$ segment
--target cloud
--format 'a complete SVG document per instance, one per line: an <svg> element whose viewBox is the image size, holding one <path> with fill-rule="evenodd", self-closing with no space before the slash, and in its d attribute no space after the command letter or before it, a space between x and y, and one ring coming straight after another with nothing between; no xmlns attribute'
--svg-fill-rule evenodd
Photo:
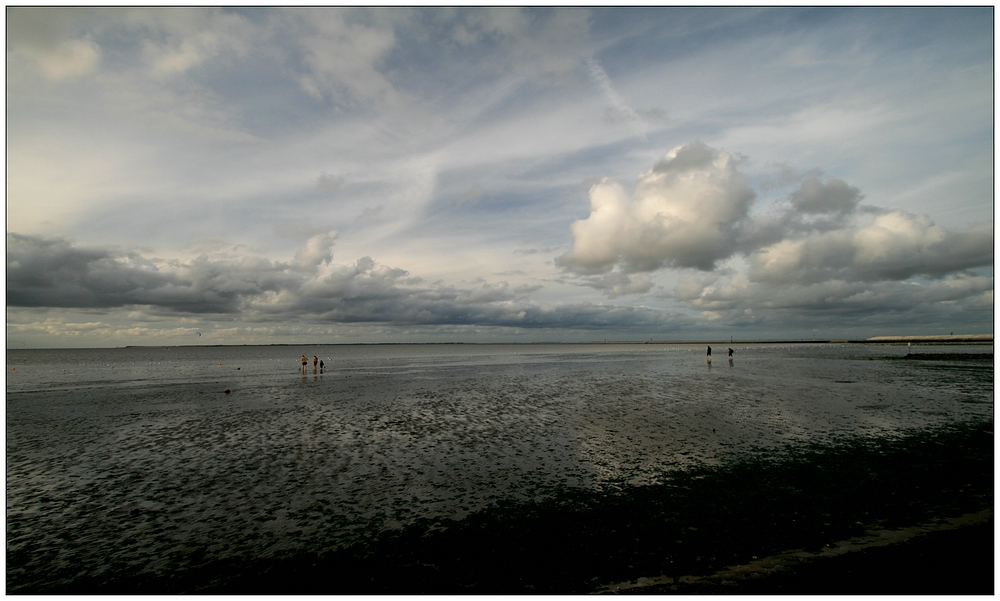
<svg viewBox="0 0 1000 601"><path fill-rule="evenodd" d="M62 42L56 47L48 51L39 53L35 55L45 74L52 79L62 79L89 74L96 70L100 59L100 51L96 44L90 40L84 39L78 39Z"/></svg>
<svg viewBox="0 0 1000 601"><path fill-rule="evenodd" d="M355 220L357 221L368 221L377 219L379 215L385 206L381 204L373 207L365 207Z"/></svg>
<svg viewBox="0 0 1000 601"><path fill-rule="evenodd" d="M304 62L309 71L301 76L300 83L305 91L317 98L330 97L341 102L391 101L397 98L397 92L381 71L381 65L396 44L396 35L390 26L347 23L345 10L332 9L308 10L295 12L301 16L300 25L304 30L299 39L303 52Z"/></svg>
<svg viewBox="0 0 1000 601"><path fill-rule="evenodd" d="M323 324L380 323L395 326L481 326L538 329L629 329L668 328L691 321L675 312L654 309L610 306L581 303L540 306L522 297L542 286L511 286L506 282L484 283L464 288L440 283L429 286L403 269L382 265L366 256L351 264L333 264L331 249L336 233L313 235L290 263L253 256L217 258L205 253L189 261L147 259L137 253L107 248L79 247L62 238L46 238L7 233L7 306L14 309L54 307L88 309L144 308L146 312L196 316L210 314L216 319L226 316L246 323L273 322Z"/></svg>
<svg viewBox="0 0 1000 601"><path fill-rule="evenodd" d="M960 231L951 231L936 225L926 216L919 216L896 210L875 217L871 224L856 228L846 228L816 233L800 239L786 239L756 251L749 256L750 267L748 273L752 281L773 284L785 284L834 280L855 281L905 280L915 276L942 277L951 273L992 264L993 223L976 224Z"/></svg>
<svg viewBox="0 0 1000 601"><path fill-rule="evenodd" d="M317 178L317 185L320 190L333 191L342 187L346 181L346 177L342 175L331 175L324 172Z"/></svg>
<svg viewBox="0 0 1000 601"><path fill-rule="evenodd" d="M46 238L7 233L7 306L33 307L113 308L134 305L148 305L179 312L196 313L232 313L238 311L245 298L273 291L296 289L303 279L292 266L251 257L226 261L214 261L203 255L186 264L177 261L159 262L147 259L137 253L105 248L78 248L61 238Z"/></svg>
<svg viewBox="0 0 1000 601"><path fill-rule="evenodd" d="M862 191L837 178L822 179L818 172L805 173L796 189L770 213L749 214L756 196L731 155L697 142L674 148L648 172L640 176L631 195L619 184L606 179L590 188L591 216L572 223L573 248L555 261L564 270L583 275L602 274L618 268L623 274L654 271L670 267L713 271L717 264L738 254L749 258L751 279L774 283L794 281L905 279L917 275L940 277L955 271L992 264L992 221L954 232L936 225L927 217L861 205ZM857 224L864 217L874 218L870 224Z"/></svg>
<svg viewBox="0 0 1000 601"><path fill-rule="evenodd" d="M136 261L131 257L104 249L77 249L62 239L47 239L7 233L7 306L38 307L98 307L123 306L138 291L172 286L174 279L161 273L151 265Z"/></svg>
<svg viewBox="0 0 1000 601"><path fill-rule="evenodd" d="M854 211L862 197L860 190L856 187L850 186L838 179L829 179L825 182L821 181L818 175L810 174L801 183L799 189L793 192L790 197L793 209L804 214L848 214Z"/></svg>
<svg viewBox="0 0 1000 601"><path fill-rule="evenodd" d="M456 202L456 204L461 205L478 200L483 194L483 187L477 182L472 185L465 193L460 196Z"/></svg>
<svg viewBox="0 0 1000 601"><path fill-rule="evenodd" d="M168 9L135 10L127 12L127 20L130 28L143 28L153 35L144 36L142 55L154 76L165 76L179 74L198 67L215 58L224 55L243 56L252 48L254 39L260 39L261 33L246 17L214 8L172 8Z"/></svg>
<svg viewBox="0 0 1000 601"><path fill-rule="evenodd" d="M652 278L648 274L630 275L617 270L610 273L598 276L592 276L585 278L585 285L605 292L608 298L612 299L627 295L648 293L652 287Z"/></svg>
<svg viewBox="0 0 1000 601"><path fill-rule="evenodd" d="M859 188L815 170L797 175L798 181L786 197L772 202L769 211L751 211L756 196L730 155L699 143L676 147L650 171L640 176L632 194L615 182L604 180L590 189L591 215L572 224L573 247L555 262L565 271L579 276L578 284L601 290L610 298L647 293L652 289L651 273L670 268L684 268L672 295L717 325L746 325L777 317L799 320L797 327L809 327L807 315L835 325L835 315L849 315L862 318L888 313L901 320L933 315L981 321L992 302L992 279L974 270L993 266L993 223L985 222L954 230L938 226L928 216L860 204L864 196ZM795 182L787 168L782 175L789 183Z"/></svg>
<svg viewBox="0 0 1000 601"><path fill-rule="evenodd" d="M95 72L100 62L101 56L100 48L88 37L68 37L72 16L79 13L71 11L47 9L36 7L18 7L8 9L7 38L8 46L16 52L33 60L40 66L44 75L51 80L62 80L89 74Z"/></svg>
<svg viewBox="0 0 1000 601"><path fill-rule="evenodd" d="M557 265L569 271L581 274L609 273L616 265L625 273L647 272L666 267L713 269L716 263L732 255L738 246L739 232L756 195L737 168L731 154L715 150L700 142L675 147L648 172L640 176L631 197L618 183L605 179L590 189L591 215L572 224L573 246L569 252L557 258Z"/></svg>
<svg viewBox="0 0 1000 601"><path fill-rule="evenodd" d="M986 274L991 212L992 33L981 17L989 10L897 11L891 17L844 9L817 21L810 11L722 11L597 8L164 8L13 8L8 10L9 231L47 236L20 257L9 275L9 298L36 307L72 307L122 326L110 313L155 313L171 320L272 320L310 327L313 321L408 319L428 329L516 323L599 324L615 304L652 303L693 319L767 319L768 312L864 306L858 299L917 291ZM800 46L807 56L834 57L817 70L783 60ZM242 243L256 250L192 249L195 241L224 238L227 248ZM982 293L970 291L939 310L981 303ZM385 262L370 269L349 261L368 255ZM615 313L660 322L670 313ZM674 129L660 127L667 114L640 108L669 107ZM575 199L586 180L592 209ZM678 146L678 134L709 143ZM776 161L789 161L781 178L773 178ZM687 292L673 288L683 278L694 278ZM588 300L609 304L540 304ZM614 124L599 122L605 108Z"/></svg>
<svg viewBox="0 0 1000 601"><path fill-rule="evenodd" d="M566 8L546 9L511 7L489 7L461 11L452 28L452 39L466 48L475 44L490 46L493 54L516 72L523 75L561 78L578 68L587 51L586 42L590 28L591 11L580 8Z"/></svg>
<svg viewBox="0 0 1000 601"><path fill-rule="evenodd" d="M646 125L640 114L625 102L617 92L606 72L594 58L588 58L586 62L588 73L593 80L598 84L611 106L611 121L623 119L635 125L640 138L646 142Z"/></svg>
<svg viewBox="0 0 1000 601"><path fill-rule="evenodd" d="M318 269L321 265L330 263L333 257L332 248L338 232L332 231L327 233L314 235L308 239L305 247L296 252L295 259L301 268L312 270Z"/></svg>
<svg viewBox="0 0 1000 601"><path fill-rule="evenodd" d="M676 289L676 297L699 310L714 313L727 323L738 323L745 320L748 315L761 316L766 314L776 320L796 319L798 323L786 322L788 326L809 326L809 320L815 321L817 326L835 326L847 317L865 317L898 323L916 319L942 318L962 313L980 313L978 317L962 321L976 322L991 314L993 299L993 278L974 274L960 273L929 282L907 281L850 282L841 280L832 280L810 283L790 283L780 287L753 281L741 274L729 276L690 276L682 279Z"/></svg>

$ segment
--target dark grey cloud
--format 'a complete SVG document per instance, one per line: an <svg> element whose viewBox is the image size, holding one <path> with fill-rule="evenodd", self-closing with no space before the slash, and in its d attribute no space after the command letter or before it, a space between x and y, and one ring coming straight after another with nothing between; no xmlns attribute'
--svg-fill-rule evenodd
<svg viewBox="0 0 1000 601"><path fill-rule="evenodd" d="M806 214L848 214L853 212L862 198L860 189L835 178L829 178L824 182L816 175L809 175L801 183L799 188L790 195L791 206L795 211Z"/></svg>
<svg viewBox="0 0 1000 601"><path fill-rule="evenodd" d="M952 329L963 323L979 324L991 320L993 304L993 278L972 274L957 274L941 279L921 282L907 281L850 282L834 280L811 283L796 283L780 287L748 281L744 276L729 277L709 275L686 278L677 286L676 297L695 308L714 314L717 323L736 325L757 322L780 323L787 327L842 327L862 325L865 321L897 324L912 323L952 323Z"/></svg>
<svg viewBox="0 0 1000 601"><path fill-rule="evenodd" d="M114 308L130 305L149 305L186 313L230 313L238 311L246 298L270 292L295 289L300 285L302 276L295 272L296 267L254 258L228 262L213 261L204 256L187 263L172 262L158 265L136 253L104 248L78 248L61 238L47 238L7 233L7 305L19 307Z"/></svg>
<svg viewBox="0 0 1000 601"><path fill-rule="evenodd" d="M470 325L527 328L617 329L624 330L671 327L685 319L676 313L654 309L598 305L587 303L538 306L524 297L542 286L511 286L506 282L481 282L469 288L438 284L428 286L402 269L381 265L368 256L352 264L336 265L331 262L332 233L313 236L291 263L258 258L214 259L204 255L188 262L150 260L137 253L105 248L78 247L63 239L7 234L7 301L8 307L112 309L136 305L176 314L214 314L223 319L237 318L246 322L384 323L396 326L427 325Z"/></svg>

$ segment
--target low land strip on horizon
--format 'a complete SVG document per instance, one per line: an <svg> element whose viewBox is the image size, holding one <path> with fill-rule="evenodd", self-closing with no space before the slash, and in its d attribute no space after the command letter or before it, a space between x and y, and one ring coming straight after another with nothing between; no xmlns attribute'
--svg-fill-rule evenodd
<svg viewBox="0 0 1000 601"><path fill-rule="evenodd" d="M592 344L690 344L694 345L753 344L799 344L804 343L827 344L850 343L854 344L875 343L993 343L994 334L984 334L934 335L920 336L880 336L863 339L762 339L674 340L659 340L637 341L632 340L572 342L401 342L308 343L234 344L170 345L129 345L119 348L137 348L166 346L187 347L271 346L284 347L321 346L432 345L567 345Z"/></svg>

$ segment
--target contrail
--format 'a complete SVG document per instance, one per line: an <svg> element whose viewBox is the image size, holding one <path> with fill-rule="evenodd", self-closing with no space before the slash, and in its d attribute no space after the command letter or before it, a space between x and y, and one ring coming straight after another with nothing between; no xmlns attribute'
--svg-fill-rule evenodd
<svg viewBox="0 0 1000 601"><path fill-rule="evenodd" d="M592 58L588 58L587 61L588 72L592 79L600 86L608 100L616 111L626 116L629 120L638 125L640 138L644 141L647 141L645 134L646 124L636 111L625 102L618 94L615 90L609 77L602 67Z"/></svg>

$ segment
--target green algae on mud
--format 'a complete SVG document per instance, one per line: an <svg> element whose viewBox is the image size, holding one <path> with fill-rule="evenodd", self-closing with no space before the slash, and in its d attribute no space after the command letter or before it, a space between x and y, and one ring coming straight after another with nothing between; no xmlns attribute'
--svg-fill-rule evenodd
<svg viewBox="0 0 1000 601"><path fill-rule="evenodd" d="M279 558L230 560L161 578L123 574L75 581L72 586L7 592L85 593L368 594L566 594L595 592L608 584L652 576L710 575L721 569L792 549L819 549L831 542L857 536L872 528L898 528L982 510L993 506L993 422L978 422L921 431L891 439L856 440L842 445L806 447L781 455L747 453L737 461L720 468L693 468L668 474L660 484L631 486L622 481L614 493L567 489L554 498L533 502L504 501L457 521L424 520L398 530L385 531L372 541L325 554L295 554ZM812 594L828 593L818 584Z"/></svg>

